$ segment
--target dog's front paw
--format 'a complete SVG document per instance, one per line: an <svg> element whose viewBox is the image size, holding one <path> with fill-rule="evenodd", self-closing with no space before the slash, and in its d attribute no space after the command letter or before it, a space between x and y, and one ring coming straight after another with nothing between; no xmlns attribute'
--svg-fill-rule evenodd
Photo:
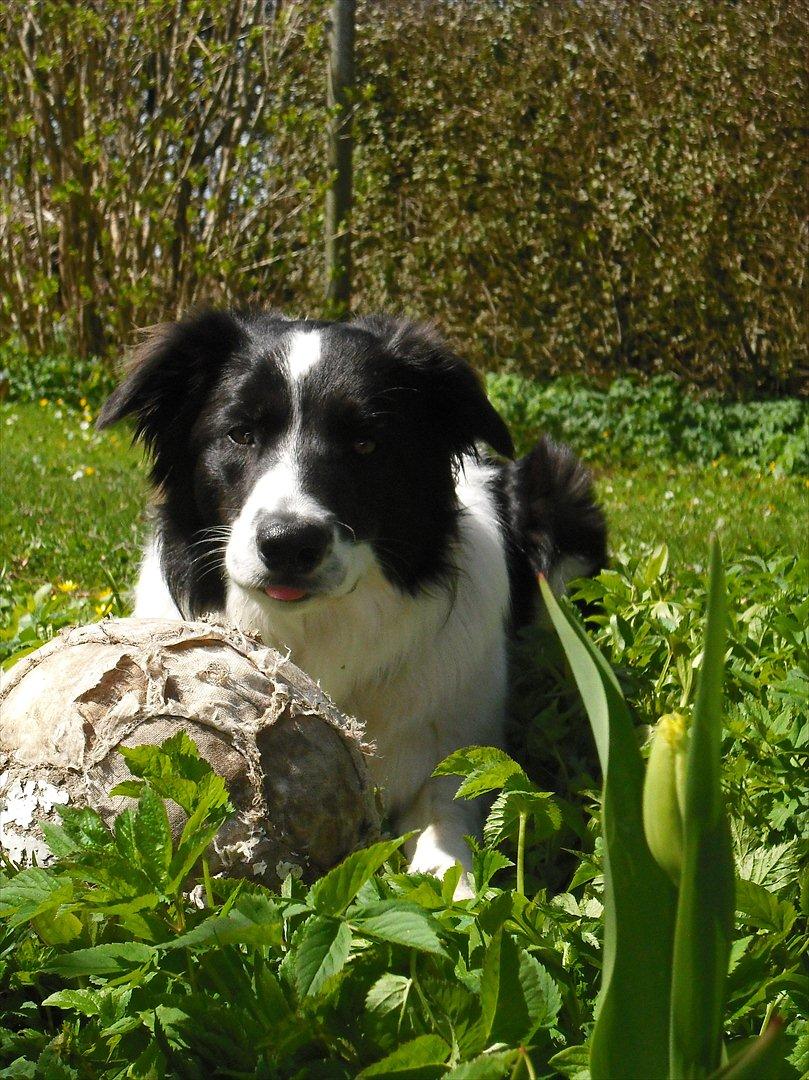
<svg viewBox="0 0 809 1080"><path fill-rule="evenodd" d="M423 836L417 846L409 867L410 873L422 873L429 874L443 881L445 875L459 860L449 853L428 841L423 843ZM469 899L475 895L467 876L467 869L463 868L453 893L453 900Z"/></svg>

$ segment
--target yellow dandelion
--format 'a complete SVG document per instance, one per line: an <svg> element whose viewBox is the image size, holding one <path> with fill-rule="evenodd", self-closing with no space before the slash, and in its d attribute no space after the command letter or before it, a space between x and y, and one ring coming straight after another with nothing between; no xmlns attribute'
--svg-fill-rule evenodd
<svg viewBox="0 0 809 1080"><path fill-rule="evenodd" d="M63 593L72 593L78 589L78 584L71 580L68 580L57 583L57 589Z"/></svg>
<svg viewBox="0 0 809 1080"><path fill-rule="evenodd" d="M48 403L48 399L44 397L43 397L39 399L39 403L40 407L45 407Z"/></svg>
<svg viewBox="0 0 809 1080"><path fill-rule="evenodd" d="M81 408L85 408L87 405L87 399L83 397L81 397L79 403Z"/></svg>
<svg viewBox="0 0 809 1080"><path fill-rule="evenodd" d="M90 476L94 475L96 471L93 466L84 466L83 471L85 476Z"/></svg>

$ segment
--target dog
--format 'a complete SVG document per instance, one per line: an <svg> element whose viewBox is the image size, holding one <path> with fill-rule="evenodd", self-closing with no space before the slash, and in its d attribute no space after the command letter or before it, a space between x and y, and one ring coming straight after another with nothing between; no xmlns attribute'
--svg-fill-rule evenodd
<svg viewBox="0 0 809 1080"><path fill-rule="evenodd" d="M480 828L480 805L455 799L456 780L431 775L439 760L465 745L504 745L509 638L534 617L538 603L537 574L544 574L558 593L571 577L595 573L605 562L606 527L587 472L569 450L543 437L532 452L515 462L512 438L470 365L453 352L432 327L390 316L369 316L342 322L289 319L280 314L207 310L152 330L98 417L99 428L133 415L136 436L150 452L156 515L135 591L136 617L194 618L209 613L260 635L264 643L284 651L323 688L343 711L361 718L377 752L370 764L396 831L418 831L406 849L412 871L441 875L458 860L464 869L457 895L469 895L470 852L464 838Z"/></svg>

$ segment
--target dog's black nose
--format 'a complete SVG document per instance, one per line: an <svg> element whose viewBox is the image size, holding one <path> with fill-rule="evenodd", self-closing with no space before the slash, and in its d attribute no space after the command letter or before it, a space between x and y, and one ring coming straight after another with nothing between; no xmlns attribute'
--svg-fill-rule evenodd
<svg viewBox="0 0 809 1080"><path fill-rule="evenodd" d="M278 577L289 576L293 578L310 573L321 563L332 541L333 529L327 521L315 521L291 517L280 517L276 516L262 521L257 528L256 539L258 550L265 565Z"/></svg>

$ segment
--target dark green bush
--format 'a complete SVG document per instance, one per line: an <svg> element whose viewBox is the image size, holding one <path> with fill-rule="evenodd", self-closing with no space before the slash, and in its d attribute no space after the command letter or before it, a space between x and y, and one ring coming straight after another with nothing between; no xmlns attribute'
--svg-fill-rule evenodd
<svg viewBox="0 0 809 1080"><path fill-rule="evenodd" d="M727 456L759 469L776 469L785 474L809 472L809 404L796 398L731 404L715 396L695 396L688 393L673 375L661 375L643 383L626 377L616 379L604 390L570 377L541 384L514 374L492 374L487 378L489 395L509 425L519 450L527 451L542 431L571 444L585 460L604 462L637 461L682 462L705 465Z"/></svg>

